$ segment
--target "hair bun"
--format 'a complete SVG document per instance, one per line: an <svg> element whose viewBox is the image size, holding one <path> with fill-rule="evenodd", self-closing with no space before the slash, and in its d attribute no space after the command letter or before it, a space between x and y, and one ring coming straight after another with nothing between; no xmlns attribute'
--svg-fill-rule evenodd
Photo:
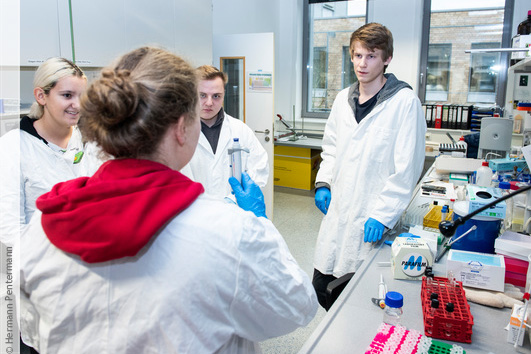
<svg viewBox="0 0 531 354"><path fill-rule="evenodd" d="M101 77L92 84L87 91L87 98L93 105L100 117L100 123L107 127L111 127L121 123L129 117L133 115L138 106L141 88L133 81L129 70L116 70L104 69L101 74Z"/></svg>

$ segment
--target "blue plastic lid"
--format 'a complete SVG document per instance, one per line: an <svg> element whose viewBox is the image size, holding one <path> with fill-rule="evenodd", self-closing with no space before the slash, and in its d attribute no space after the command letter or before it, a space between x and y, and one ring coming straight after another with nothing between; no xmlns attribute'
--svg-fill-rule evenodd
<svg viewBox="0 0 531 354"><path fill-rule="evenodd" d="M240 138L234 138L233 141L235 141L235 142L240 140L238 139Z"/></svg>
<svg viewBox="0 0 531 354"><path fill-rule="evenodd" d="M449 209L448 205L445 205L443 206L441 211L447 213Z"/></svg>
<svg viewBox="0 0 531 354"><path fill-rule="evenodd" d="M401 308L403 305L403 297L401 293L391 291L386 293L385 302L386 305L390 307L397 308Z"/></svg>
<svg viewBox="0 0 531 354"><path fill-rule="evenodd" d="M510 189L510 183L505 181L500 181L498 187L501 189Z"/></svg>

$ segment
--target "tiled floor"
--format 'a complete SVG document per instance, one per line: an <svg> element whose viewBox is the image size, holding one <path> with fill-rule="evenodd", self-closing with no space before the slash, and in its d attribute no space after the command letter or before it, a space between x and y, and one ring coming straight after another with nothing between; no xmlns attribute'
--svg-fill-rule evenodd
<svg viewBox="0 0 531 354"><path fill-rule="evenodd" d="M275 187L274 198L274 211L273 222L277 228L284 237L291 252L303 270L305 270L311 278L313 271L313 261L314 249L317 236L322 218L322 214L315 206L313 192L292 189L279 187ZM297 353L304 343L308 338L326 313L322 308L319 308L316 317L305 327L297 330L287 335L271 339L260 344L264 354L286 354Z"/></svg>

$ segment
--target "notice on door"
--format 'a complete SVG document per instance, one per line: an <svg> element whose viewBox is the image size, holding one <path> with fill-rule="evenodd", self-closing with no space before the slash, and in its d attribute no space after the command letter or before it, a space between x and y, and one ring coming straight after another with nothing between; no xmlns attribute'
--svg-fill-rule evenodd
<svg viewBox="0 0 531 354"><path fill-rule="evenodd" d="M272 93L272 73L268 72L263 72L260 71L256 72L247 72L248 80L248 91L257 92L267 92Z"/></svg>

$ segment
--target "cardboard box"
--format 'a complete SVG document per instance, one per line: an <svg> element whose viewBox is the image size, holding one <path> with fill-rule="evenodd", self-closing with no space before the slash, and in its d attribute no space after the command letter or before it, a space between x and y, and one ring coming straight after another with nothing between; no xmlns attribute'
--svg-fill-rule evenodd
<svg viewBox="0 0 531 354"><path fill-rule="evenodd" d="M427 266L432 266L433 262L432 253L426 241L420 237L409 233L404 233L395 238L391 247L391 270L395 279L421 280Z"/></svg>
<svg viewBox="0 0 531 354"><path fill-rule="evenodd" d="M469 201L469 213L470 213L480 208L497 199L502 197L500 188L482 187L468 184L466 190L467 188L467 198ZM476 216L485 216L502 219L505 219L506 209L506 205L505 200L485 210L480 213Z"/></svg>
<svg viewBox="0 0 531 354"><path fill-rule="evenodd" d="M514 344L518 335L520 329L521 323L523 317L524 309L525 305L521 305L515 304L512 309L507 335L507 342ZM518 345L522 347L525 335L525 324L518 340ZM526 322L528 322L527 317L526 315Z"/></svg>
<svg viewBox="0 0 531 354"><path fill-rule="evenodd" d="M450 250L447 260L446 266L447 270L447 275L452 272L457 281L461 281L464 286L504 292L505 272L505 265L503 256L490 254L455 250Z"/></svg>

